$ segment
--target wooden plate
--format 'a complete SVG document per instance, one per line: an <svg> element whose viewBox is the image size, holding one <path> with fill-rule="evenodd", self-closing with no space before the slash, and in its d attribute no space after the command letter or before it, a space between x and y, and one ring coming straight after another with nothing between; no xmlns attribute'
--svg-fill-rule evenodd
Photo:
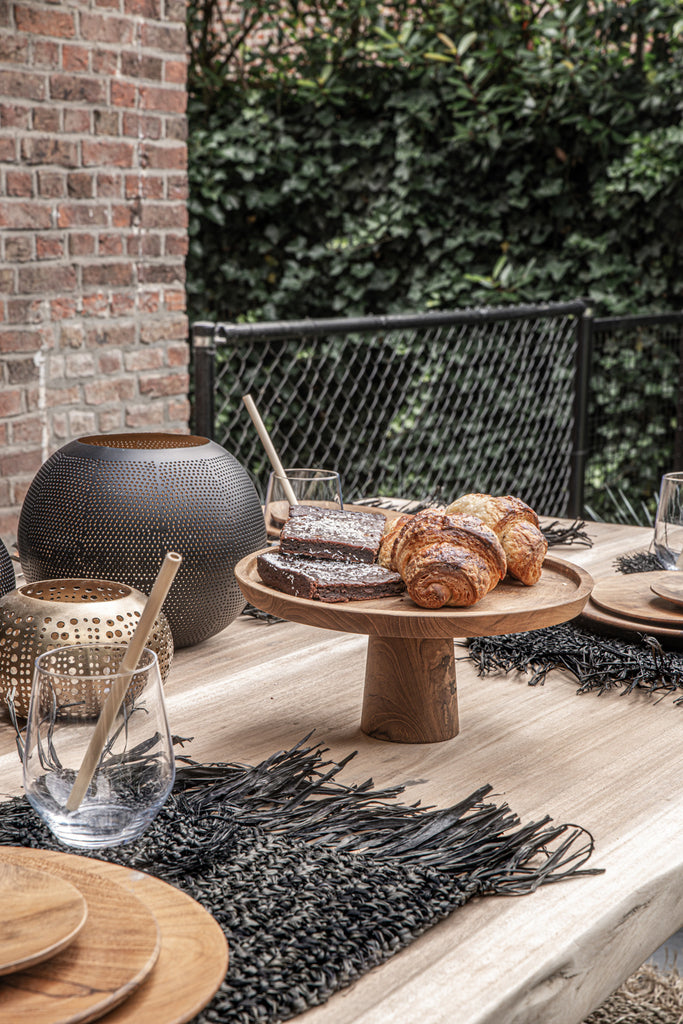
<svg viewBox="0 0 683 1024"><path fill-rule="evenodd" d="M160 935L160 954L149 976L127 999L101 1018L102 1024L186 1024L209 1002L225 977L228 965L228 944L223 932L213 917L193 899L178 889L145 873L117 865L72 854L33 850L25 852L43 869L69 868L74 864L98 880L115 882L131 896L141 901L155 915Z"/></svg>
<svg viewBox="0 0 683 1024"><path fill-rule="evenodd" d="M648 622L625 618L614 615L600 608L589 599L578 619L578 623L594 631L604 634L621 637L636 642L643 633L656 638L666 648L676 650L683 650L683 630L660 626Z"/></svg>
<svg viewBox="0 0 683 1024"><path fill-rule="evenodd" d="M667 570L665 574L656 574L659 578L655 580L651 583L651 588L654 593L665 600L679 606L683 606L683 573L678 573Z"/></svg>
<svg viewBox="0 0 683 1024"><path fill-rule="evenodd" d="M415 605L407 595L382 599L331 604L286 595L265 585L257 574L257 552L242 559L235 568L235 574L244 596L256 607L285 619L340 631L387 637L422 638L444 638L493 635L539 628L564 622L578 614L585 605L593 585L592 577L583 569L560 558L546 557L541 578L534 586L528 587L508 576L478 604L465 608L424 609Z"/></svg>
<svg viewBox="0 0 683 1024"><path fill-rule="evenodd" d="M0 850L0 975L27 968L53 956L72 942L85 923L87 916L86 900L76 887L66 880L46 872L5 861Z"/></svg>
<svg viewBox="0 0 683 1024"><path fill-rule="evenodd" d="M666 587L665 578L672 575L667 569L653 572L637 573L619 577L610 577L596 581L591 597L593 603L610 614L644 623L683 629L683 611L658 595L654 589L663 580Z"/></svg>
<svg viewBox="0 0 683 1024"><path fill-rule="evenodd" d="M99 876L81 866L84 859L70 856L68 866L47 858L44 852L12 847L2 847L3 862L40 870L46 870L76 886L85 899L88 907L87 920L75 938L66 948L49 959L30 968L5 976L0 984L0 1024L73 1024L94 1020L131 994L151 971L159 955L160 937L155 917L142 901L111 879Z"/></svg>

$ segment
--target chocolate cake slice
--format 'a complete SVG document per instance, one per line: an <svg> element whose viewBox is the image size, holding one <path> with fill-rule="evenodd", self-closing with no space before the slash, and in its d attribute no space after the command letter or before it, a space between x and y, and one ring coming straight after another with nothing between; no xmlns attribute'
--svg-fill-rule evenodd
<svg viewBox="0 0 683 1024"><path fill-rule="evenodd" d="M336 561L371 563L375 561L386 523L385 517L381 514L321 508L316 506L299 505L292 507L290 517L280 532L280 550L283 555L291 555Z"/></svg>
<svg viewBox="0 0 683 1024"><path fill-rule="evenodd" d="M257 556L257 569L263 582L274 589L295 596L333 603L374 599L398 595L404 591L405 586L400 576L376 564L340 562L284 555L275 551L268 551Z"/></svg>

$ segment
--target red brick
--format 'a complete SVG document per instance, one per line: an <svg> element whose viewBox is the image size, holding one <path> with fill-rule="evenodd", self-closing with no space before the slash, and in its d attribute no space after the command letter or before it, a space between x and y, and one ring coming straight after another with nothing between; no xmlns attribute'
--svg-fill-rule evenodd
<svg viewBox="0 0 683 1024"><path fill-rule="evenodd" d="M70 173L67 178L67 188L69 196L76 198L84 199L93 198L95 193L94 186L94 175L89 172L83 172L79 171Z"/></svg>
<svg viewBox="0 0 683 1024"><path fill-rule="evenodd" d="M95 236L91 234L69 232L69 251L71 256L82 256L93 255L95 251Z"/></svg>
<svg viewBox="0 0 683 1024"><path fill-rule="evenodd" d="M34 110L32 124L32 130L36 132L58 134L61 129L61 111L53 107L38 107Z"/></svg>
<svg viewBox="0 0 683 1024"><path fill-rule="evenodd" d="M4 294L8 296L12 294L14 290L14 271L10 268L0 269L0 294ZM12 322L10 314L11 306L11 302L8 302L5 311L8 322Z"/></svg>
<svg viewBox="0 0 683 1024"><path fill-rule="evenodd" d="M173 399L168 401L167 408L168 417L173 422L179 422L185 424L183 432L189 432L189 424L191 412L190 401L186 398L182 399Z"/></svg>
<svg viewBox="0 0 683 1024"><path fill-rule="evenodd" d="M161 293L158 291L144 291L139 293L139 308L141 312L155 314L161 309Z"/></svg>
<svg viewBox="0 0 683 1024"><path fill-rule="evenodd" d="M8 195L19 197L31 197L34 193L34 181L33 176L30 172L8 170L6 176L6 190Z"/></svg>
<svg viewBox="0 0 683 1024"><path fill-rule="evenodd" d="M91 377L95 375L95 358L93 352L83 351L77 351L68 354L66 358L66 377L69 378Z"/></svg>
<svg viewBox="0 0 683 1024"><path fill-rule="evenodd" d="M88 72L90 65L90 55L91 51L86 47L78 45L64 45L62 49L62 67L65 71L80 72Z"/></svg>
<svg viewBox="0 0 683 1024"><path fill-rule="evenodd" d="M83 103L92 105L107 102L107 86L104 80L94 77L79 75L53 74L50 78L50 95L53 100Z"/></svg>
<svg viewBox="0 0 683 1024"><path fill-rule="evenodd" d="M124 368L122 355L120 351L106 351L102 352L98 352L97 361L97 373L107 376L121 373Z"/></svg>
<svg viewBox="0 0 683 1024"><path fill-rule="evenodd" d="M98 204L78 203L74 202L69 204L59 204L57 211L57 223L60 228L69 228L75 226L89 226L93 227L107 225L107 210Z"/></svg>
<svg viewBox="0 0 683 1024"><path fill-rule="evenodd" d="M37 202L23 202L10 200L5 202L0 201L0 226L10 229L18 229L43 230L51 227L51 210L44 205Z"/></svg>
<svg viewBox="0 0 683 1024"><path fill-rule="evenodd" d="M123 419L122 410L118 409L107 410L98 414L98 432L103 433L107 433L117 431L122 429L124 425Z"/></svg>
<svg viewBox="0 0 683 1024"><path fill-rule="evenodd" d="M156 233L144 232L142 236L142 255L149 258L159 258L162 254L162 236Z"/></svg>
<svg viewBox="0 0 683 1024"><path fill-rule="evenodd" d="M163 66L163 61L158 57L140 54L133 51L129 51L122 54L121 61L121 73L125 76L139 80L144 79L160 82L162 78Z"/></svg>
<svg viewBox="0 0 683 1024"><path fill-rule="evenodd" d="M99 285L118 287L135 284L134 268L127 262L119 263L97 263L84 266L82 270L83 286L88 287Z"/></svg>
<svg viewBox="0 0 683 1024"><path fill-rule="evenodd" d="M22 158L29 164L57 164L68 167L77 167L79 163L78 147L77 143L63 139L55 138L37 138L29 137L22 139L21 144Z"/></svg>
<svg viewBox="0 0 683 1024"><path fill-rule="evenodd" d="M91 112L89 109L77 108L65 108L63 115L64 121L64 132L72 134L91 134Z"/></svg>
<svg viewBox="0 0 683 1024"><path fill-rule="evenodd" d="M120 46L130 46L134 41L134 33L135 27L132 19L96 14L92 14L82 11L80 17L81 36L84 41L116 44Z"/></svg>
<svg viewBox="0 0 683 1024"><path fill-rule="evenodd" d="M110 256L119 256L123 255L123 241L120 235L116 234L102 234L98 236L98 254Z"/></svg>
<svg viewBox="0 0 683 1024"><path fill-rule="evenodd" d="M160 0L124 0L124 9L125 13L136 17L140 17L158 21L162 19L162 10Z"/></svg>
<svg viewBox="0 0 683 1024"><path fill-rule="evenodd" d="M78 409L76 410L70 410L68 414L70 435L75 438L94 434L97 429L97 417L95 413Z"/></svg>
<svg viewBox="0 0 683 1024"><path fill-rule="evenodd" d="M188 134L188 127L186 117L167 117L165 123L166 129L165 134L165 138L170 141L178 141L187 142Z"/></svg>
<svg viewBox="0 0 683 1024"><path fill-rule="evenodd" d="M67 324L62 327L60 333L60 343L63 348L79 349L83 346L85 334L84 326L78 323L76 324ZM64 368L62 374L66 373Z"/></svg>
<svg viewBox="0 0 683 1024"><path fill-rule="evenodd" d="M0 95L37 101L44 100L47 92L45 76L19 70L8 71L0 69Z"/></svg>
<svg viewBox="0 0 683 1024"><path fill-rule="evenodd" d="M7 319L9 323L20 325L37 324L42 324L44 320L44 311L41 299L27 299L22 297L10 299L7 303ZM42 334L38 331L36 343L25 350L32 350L40 346ZM7 289L8 292L14 289ZM16 351L21 350L17 347Z"/></svg>
<svg viewBox="0 0 683 1024"><path fill-rule="evenodd" d="M187 321L185 317L165 317L148 321L142 324L140 330L140 339L142 343L150 343L162 341L187 339Z"/></svg>
<svg viewBox="0 0 683 1024"><path fill-rule="evenodd" d="M169 366L179 367L188 365L189 361L189 346L186 342L182 344L168 344L166 353L167 361Z"/></svg>
<svg viewBox="0 0 683 1024"><path fill-rule="evenodd" d="M27 444L39 446L42 440L43 422L43 416L25 416L18 419L12 426L12 439L14 444L28 445Z"/></svg>
<svg viewBox="0 0 683 1024"><path fill-rule="evenodd" d="M98 198L120 198L122 195L122 176L119 174L114 174L98 173L96 180L96 191Z"/></svg>
<svg viewBox="0 0 683 1024"><path fill-rule="evenodd" d="M125 251L128 256L134 259L136 259L140 257L142 250L141 239L139 234L128 234L125 238Z"/></svg>
<svg viewBox="0 0 683 1024"><path fill-rule="evenodd" d="M139 87L142 110L155 110L167 113L181 114L185 112L187 103L187 95L184 89L143 86Z"/></svg>
<svg viewBox="0 0 683 1024"><path fill-rule="evenodd" d="M38 38L34 37L32 43L32 62L33 66L53 70L60 65L60 45L52 40Z"/></svg>
<svg viewBox="0 0 683 1024"><path fill-rule="evenodd" d="M110 306L112 315L120 317L133 314L135 310L135 295L130 293L122 293L114 292L111 296Z"/></svg>
<svg viewBox="0 0 683 1024"><path fill-rule="evenodd" d="M120 133L120 117L118 112L114 110L106 110L98 109L94 111L94 126L95 134L100 135L109 135L118 136Z"/></svg>
<svg viewBox="0 0 683 1024"><path fill-rule="evenodd" d="M177 395L186 393L189 385L189 377L187 373L174 373L165 375L140 375L139 386L140 393L157 397Z"/></svg>
<svg viewBox="0 0 683 1024"><path fill-rule="evenodd" d="M34 246L34 238L31 234L22 236L10 237L5 239L5 259L9 262L16 263L27 262L34 258L35 253Z"/></svg>
<svg viewBox="0 0 683 1024"><path fill-rule="evenodd" d="M146 166L153 169L183 170L187 164L187 147L181 143L169 143L157 145L147 143L142 147L146 160Z"/></svg>
<svg viewBox="0 0 683 1024"><path fill-rule="evenodd" d="M163 176L159 175L143 173L145 174L130 174L125 176L125 195L129 198L134 198L139 197L160 199L164 199L164 192L165 180Z"/></svg>
<svg viewBox="0 0 683 1024"><path fill-rule="evenodd" d="M128 110L124 110L122 120L122 134L126 136L155 140L160 140L162 136L163 121L159 116L147 114L141 115L136 111Z"/></svg>
<svg viewBox="0 0 683 1024"><path fill-rule="evenodd" d="M141 25L141 40L143 47L159 51L167 55L176 54L184 55L186 46L186 33L184 24L171 25L166 23L158 24L146 22Z"/></svg>
<svg viewBox="0 0 683 1024"><path fill-rule="evenodd" d="M108 322L88 331L86 340L89 345L125 347L135 343L135 326L133 323L123 324L119 324Z"/></svg>
<svg viewBox="0 0 683 1024"><path fill-rule="evenodd" d="M167 198L170 200L187 200L189 193L188 182L186 176L169 176L167 179L167 187L168 193Z"/></svg>
<svg viewBox="0 0 683 1024"><path fill-rule="evenodd" d="M188 251L188 239L187 235L176 235L168 234L165 239L165 254L171 256L186 256Z"/></svg>
<svg viewBox="0 0 683 1024"><path fill-rule="evenodd" d="M29 66L29 47L27 38L6 35L0 36L0 60L4 63L12 63L21 64L25 66Z"/></svg>
<svg viewBox="0 0 683 1024"><path fill-rule="evenodd" d="M187 210L185 204L173 203L164 204L144 203L142 207L141 224L143 228L151 228L176 230L187 226Z"/></svg>
<svg viewBox="0 0 683 1024"><path fill-rule="evenodd" d="M137 211L134 205L128 206L117 205L111 207L111 223L114 228L127 228L131 226L136 219Z"/></svg>
<svg viewBox="0 0 683 1024"><path fill-rule="evenodd" d="M92 71L99 75L112 77L118 73L120 60L118 51L110 49L96 49L92 51L91 59L92 61Z"/></svg>
<svg viewBox="0 0 683 1024"><path fill-rule="evenodd" d="M38 234L35 239L36 245L36 254L38 259L57 259L63 257L65 252L63 238L60 236L53 236Z"/></svg>
<svg viewBox="0 0 683 1024"><path fill-rule="evenodd" d="M3 387L0 391L0 415L5 417L18 415L23 410L22 399L23 392L21 388L11 388Z"/></svg>
<svg viewBox="0 0 683 1024"><path fill-rule="evenodd" d="M85 139L82 145L83 166L99 166L130 167L134 166L135 147L128 142L98 140L94 141Z"/></svg>
<svg viewBox="0 0 683 1024"><path fill-rule="evenodd" d="M186 308L187 299L185 290L173 290L167 289L165 292L165 305L167 310L171 312L184 312Z"/></svg>
<svg viewBox="0 0 683 1024"><path fill-rule="evenodd" d="M9 538L15 538L17 533L19 514L19 507L15 510L0 510L0 536L9 542Z"/></svg>
<svg viewBox="0 0 683 1024"><path fill-rule="evenodd" d="M162 425L165 421L163 406L157 402L151 402L143 405L128 406L126 410L125 423L127 428L134 429L138 429Z"/></svg>
<svg viewBox="0 0 683 1024"><path fill-rule="evenodd" d="M125 354L125 368L128 372L133 373L146 370L159 370L163 368L164 364L164 348L145 348L132 351Z"/></svg>
<svg viewBox="0 0 683 1024"><path fill-rule="evenodd" d="M173 61L169 60L164 63L163 80L170 84L185 85L187 76L187 66L186 61Z"/></svg>
<svg viewBox="0 0 683 1024"><path fill-rule="evenodd" d="M110 93L111 103L115 106L120 107L135 108L137 105L137 85L127 82L111 81Z"/></svg>
<svg viewBox="0 0 683 1024"><path fill-rule="evenodd" d="M104 405L111 402L132 399L135 395L135 381L131 378L121 378L114 380L110 378L100 378L85 384L83 389L86 405Z"/></svg>
<svg viewBox="0 0 683 1024"><path fill-rule="evenodd" d="M39 169L37 173L38 181L38 190L41 197L48 198L59 198L66 195L66 178L65 174L61 172L49 171Z"/></svg>
<svg viewBox="0 0 683 1024"><path fill-rule="evenodd" d="M0 162L5 163L12 163L16 162L17 147L15 139L10 137L0 138Z"/></svg>
<svg viewBox="0 0 683 1024"><path fill-rule="evenodd" d="M74 290L77 285L77 276L74 268L66 266L36 265L18 268L18 291L22 294L61 292Z"/></svg>
<svg viewBox="0 0 683 1024"><path fill-rule="evenodd" d="M14 8L17 31L26 32L37 36L41 35L54 38L70 38L75 36L76 32L75 20L72 14L57 10L42 10L33 5L23 6L15 3Z"/></svg>
<svg viewBox="0 0 683 1024"><path fill-rule="evenodd" d="M17 128L25 130L29 129L30 119L30 108L22 106L18 106L7 103L3 103L0 107L0 125L5 128Z"/></svg>
<svg viewBox="0 0 683 1024"><path fill-rule="evenodd" d="M51 319L55 321L72 317L76 314L76 302L73 298L61 297L50 301L50 311Z"/></svg>
<svg viewBox="0 0 683 1024"><path fill-rule="evenodd" d="M12 359L7 361L7 365L8 383L14 385L23 385L29 383L38 379L40 372L38 365L33 358L28 359Z"/></svg>

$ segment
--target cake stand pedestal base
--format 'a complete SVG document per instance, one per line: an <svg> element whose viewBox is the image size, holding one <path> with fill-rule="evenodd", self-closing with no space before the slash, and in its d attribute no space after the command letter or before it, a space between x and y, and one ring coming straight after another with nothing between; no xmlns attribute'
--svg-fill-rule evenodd
<svg viewBox="0 0 683 1024"><path fill-rule="evenodd" d="M385 637L369 636L368 643L361 728L364 733L380 740L409 743L427 743L444 741L457 735L459 730L454 645L452 639Z"/></svg>

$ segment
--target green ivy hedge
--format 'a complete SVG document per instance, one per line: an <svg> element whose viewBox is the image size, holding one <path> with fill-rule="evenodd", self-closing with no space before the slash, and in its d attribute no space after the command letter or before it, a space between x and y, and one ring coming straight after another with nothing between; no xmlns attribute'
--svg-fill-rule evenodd
<svg viewBox="0 0 683 1024"><path fill-rule="evenodd" d="M681 308L680 267L683 263L683 17L679 0L568 1L553 3L488 0L381 4L371 0L322 0L302 6L295 0L245 0L235 7L235 21L223 21L218 0L191 0L188 17L190 45L190 251L187 264L190 317L247 320L376 313L588 297L602 314Z"/></svg>

